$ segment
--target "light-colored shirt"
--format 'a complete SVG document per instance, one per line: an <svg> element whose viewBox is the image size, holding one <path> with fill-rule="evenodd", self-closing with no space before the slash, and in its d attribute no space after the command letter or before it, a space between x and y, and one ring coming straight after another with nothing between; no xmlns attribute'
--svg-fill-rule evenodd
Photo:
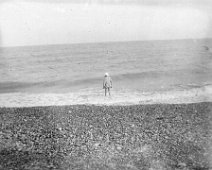
<svg viewBox="0 0 212 170"><path fill-rule="evenodd" d="M112 80L110 76L105 76L104 79L103 84L103 88L112 88Z"/></svg>

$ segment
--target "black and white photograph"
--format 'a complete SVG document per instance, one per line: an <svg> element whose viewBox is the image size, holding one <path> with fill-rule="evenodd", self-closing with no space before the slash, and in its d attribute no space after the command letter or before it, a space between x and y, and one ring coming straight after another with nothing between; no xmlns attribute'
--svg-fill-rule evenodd
<svg viewBox="0 0 212 170"><path fill-rule="evenodd" d="M0 0L0 170L167 170L212 170L212 0L206 0Z"/></svg>

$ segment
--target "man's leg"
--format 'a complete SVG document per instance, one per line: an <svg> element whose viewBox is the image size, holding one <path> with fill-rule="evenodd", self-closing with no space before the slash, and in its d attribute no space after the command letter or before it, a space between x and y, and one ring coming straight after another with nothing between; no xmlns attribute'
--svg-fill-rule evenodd
<svg viewBox="0 0 212 170"><path fill-rule="evenodd" d="M111 95L110 90L110 86L108 89L109 97Z"/></svg>
<svg viewBox="0 0 212 170"><path fill-rule="evenodd" d="M105 88L105 97L107 94L107 88Z"/></svg>

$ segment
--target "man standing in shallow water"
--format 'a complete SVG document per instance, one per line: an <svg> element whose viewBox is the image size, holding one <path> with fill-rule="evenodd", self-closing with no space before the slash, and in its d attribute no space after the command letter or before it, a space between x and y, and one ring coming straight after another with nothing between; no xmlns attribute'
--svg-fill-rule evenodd
<svg viewBox="0 0 212 170"><path fill-rule="evenodd" d="M106 97L108 91L110 97L111 94L110 93L110 88L112 88L112 80L108 73L105 73L103 84L103 89L105 89L105 95Z"/></svg>

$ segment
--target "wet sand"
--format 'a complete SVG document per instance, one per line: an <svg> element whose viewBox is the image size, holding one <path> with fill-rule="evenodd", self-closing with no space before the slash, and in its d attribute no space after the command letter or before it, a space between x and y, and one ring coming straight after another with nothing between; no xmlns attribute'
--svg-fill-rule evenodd
<svg viewBox="0 0 212 170"><path fill-rule="evenodd" d="M202 102L201 103L181 104L161 104L139 105L118 105L114 106L104 105L99 106L95 105L78 105L34 107L26 107L0 108L0 142L0 169L66 169L97 169L124 170L122 169L136 170L140 169L145 170L181 170L179 169L188 170L207 170L212 169L212 102Z"/></svg>
<svg viewBox="0 0 212 170"><path fill-rule="evenodd" d="M179 89L168 91L170 90L156 91L147 91L149 92L141 91L133 91L130 89L121 89L113 88L111 91L112 95L109 97L104 97L104 92L102 88L95 89L91 88L81 89L80 91L76 91L60 93L53 93L46 91L45 93L33 92L35 93L20 92L0 93L0 107L25 107L48 106L57 106L85 104L88 105L92 104L97 105L124 105L147 104L164 104L162 103L171 104L191 103L208 102L212 102L212 85L206 85L202 87L196 87L189 89L185 90Z"/></svg>

